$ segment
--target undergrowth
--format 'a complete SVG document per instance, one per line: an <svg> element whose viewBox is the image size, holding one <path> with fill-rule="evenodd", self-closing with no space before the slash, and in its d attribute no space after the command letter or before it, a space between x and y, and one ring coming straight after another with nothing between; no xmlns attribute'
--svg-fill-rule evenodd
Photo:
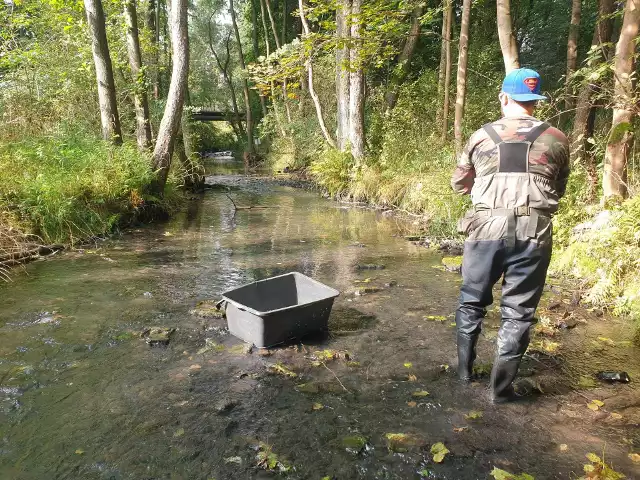
<svg viewBox="0 0 640 480"><path fill-rule="evenodd" d="M81 131L63 131L50 136L32 137L0 145L0 208L6 228L12 228L39 236L44 244L59 243L70 244L109 231L126 217L134 217L148 202L160 204L164 208L170 208L178 199L173 185L169 184L163 200L145 194L145 187L151 182L153 174L148 157L139 153L135 145L129 144L116 147Z"/></svg>

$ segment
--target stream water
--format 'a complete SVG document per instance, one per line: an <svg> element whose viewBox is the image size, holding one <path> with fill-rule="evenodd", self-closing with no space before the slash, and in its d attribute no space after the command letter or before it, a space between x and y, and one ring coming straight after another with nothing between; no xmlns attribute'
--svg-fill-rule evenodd
<svg viewBox="0 0 640 480"><path fill-rule="evenodd" d="M215 189L193 199L185 212L166 223L126 231L119 237L33 263L15 273L13 283L0 286L0 479L244 479L285 477L295 479L487 479L494 466L515 473L526 472L538 479L581 477L586 453L595 452L629 478L640 478L637 465L628 454L640 450L640 351L631 344L630 324L571 305L571 292L549 287L540 312L552 320L567 317L578 321L575 328L541 338L539 346L558 351L548 355L530 350L523 369L545 393L525 403L495 407L486 402L486 378L468 387L455 382L455 332L451 325L460 276L439 270L442 254L408 242L401 236L412 228L407 222L364 209L348 208L307 191L283 186L273 181L226 175L209 178L209 182L229 186L229 193ZM190 313L201 300L217 300L226 289L288 271L300 271L342 291L330 318L331 335L264 353L250 350L226 332L224 319L205 318ZM154 326L177 328L167 347L150 347L138 333ZM633 379L629 385L604 385L592 380L594 371L623 368ZM493 312L480 345L480 362L491 362L497 322ZM410 444L403 453L388 449L388 433L406 433ZM450 451L441 464L433 462L429 449L442 441ZM268 208L235 211L227 193L239 206L258 205ZM354 295L361 287L379 287L380 292ZM317 352L327 349L338 359L319 359ZM593 398L605 402L596 411L586 407ZM360 270L363 264L385 265L383 270ZM273 374L274 364L287 368Z"/></svg>

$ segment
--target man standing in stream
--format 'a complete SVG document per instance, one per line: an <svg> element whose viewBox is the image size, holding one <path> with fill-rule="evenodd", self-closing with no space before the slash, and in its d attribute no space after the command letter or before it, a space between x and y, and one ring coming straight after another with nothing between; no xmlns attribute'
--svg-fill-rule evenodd
<svg viewBox="0 0 640 480"><path fill-rule="evenodd" d="M487 308L493 301L492 288L502 275L501 324L497 339L497 351L490 379L491 402L501 403L513 400L527 393L513 384L520 362L529 344L531 328L536 321L534 317L544 286L552 250L552 230L551 217L565 191L569 173L569 146L566 136L559 130L532 116L537 102L546 98L540 94L540 76L533 69L520 68L506 74L499 97L503 118L482 127L472 135L462 153L452 180L453 189L459 194L471 194L473 207L458 224L460 232L466 234L462 267L463 280L456 318L459 379L465 382L472 381L476 347Z"/></svg>

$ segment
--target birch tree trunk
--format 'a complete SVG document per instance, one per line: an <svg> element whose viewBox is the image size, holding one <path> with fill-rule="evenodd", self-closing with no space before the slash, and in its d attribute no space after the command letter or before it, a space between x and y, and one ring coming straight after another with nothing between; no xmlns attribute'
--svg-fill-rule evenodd
<svg viewBox="0 0 640 480"><path fill-rule="evenodd" d="M399 94L399 86L403 83L407 76L415 49L419 39L421 28L420 18L423 15L424 7L418 6L413 11L411 17L411 25L410 30L391 77L391 84L389 90L385 95L386 109L388 111L392 110L395 106L397 102Z"/></svg>
<svg viewBox="0 0 640 480"><path fill-rule="evenodd" d="M253 137L253 122L250 99L250 93L247 79L246 76L243 80L243 92L245 107L247 141L247 153L251 156L255 156L255 149ZM239 65L244 71L246 69L240 36L238 28L233 0L229 0L230 6L230 13L233 27L238 48Z"/></svg>
<svg viewBox="0 0 640 480"><path fill-rule="evenodd" d="M456 153L459 155L463 149L462 122L464 114L466 91L467 70L468 56L469 32L470 17L472 0L463 0L462 14L459 47L458 67L457 74L457 89L454 126L455 142Z"/></svg>
<svg viewBox="0 0 640 480"><path fill-rule="evenodd" d="M567 49L567 59L566 80L565 95L566 93L565 110L568 111L572 110L575 106L575 102L570 84L571 77L576 70L577 62L578 39L581 11L581 0L572 0L572 6L571 19L568 38Z"/></svg>
<svg viewBox="0 0 640 480"><path fill-rule="evenodd" d="M520 67L517 44L514 36L510 8L510 0L497 0L497 19L499 40L503 56L506 74Z"/></svg>
<svg viewBox="0 0 640 480"><path fill-rule="evenodd" d="M442 141L446 141L448 135L449 105L450 75L451 77L451 30L453 10L452 5L452 0L446 0L446 13L445 18L446 28L445 35L443 38L443 45L445 49L445 65L443 85L443 91L442 128L441 137Z"/></svg>
<svg viewBox="0 0 640 480"><path fill-rule="evenodd" d="M350 29L351 35L352 47L350 51L350 64L349 81L350 85L349 102L349 140L352 154L357 168L364 158L365 151L364 130L364 95L365 97L364 73L362 63L360 42L361 42L361 0L352 0L351 7L351 25Z"/></svg>
<svg viewBox="0 0 640 480"><path fill-rule="evenodd" d="M125 0L124 13L127 30L126 34L128 55L132 77L134 84L134 101L136 121L136 135L138 147L142 151L148 150L152 144L151 131L151 127L149 119L149 107L147 93L147 87L145 75L142 64L137 18L136 4L135 0Z"/></svg>
<svg viewBox="0 0 640 480"><path fill-rule="evenodd" d="M616 52L614 76L614 102L612 127L605 155L603 183L603 194L605 200L612 197L624 198L627 194L627 162L633 140L633 126L634 108L636 102L632 75L635 69L634 55L640 24L640 0L626 0L625 10L622 28L619 39L616 45Z"/></svg>
<svg viewBox="0 0 640 480"><path fill-rule="evenodd" d="M337 37L336 62L336 81L337 117L337 145L339 150L343 151L347 148L349 133L349 124L350 84L348 64L350 60L350 52L349 43L351 34L348 23L348 19L351 13L351 0L339 0L336 12L336 33Z"/></svg>
<svg viewBox="0 0 640 480"><path fill-rule="evenodd" d="M122 144L122 135L120 121L118 112L115 86L111 60L106 33L104 12L101 0L84 0L85 9L91 38L93 56L95 67L103 138L117 145Z"/></svg>
<svg viewBox="0 0 640 480"><path fill-rule="evenodd" d="M336 148L336 144L326 127L323 115L320 101L314 89L313 76L313 67L311 57L311 53L305 63L305 68L308 74L308 89L316 110L317 119L324 137L327 142L332 148ZM303 0L299 0L299 15L302 23L305 36L310 36L310 30L305 17Z"/></svg>
<svg viewBox="0 0 640 480"><path fill-rule="evenodd" d="M177 135L180 127L189 71L189 53L188 20L187 16L188 0L171 0L171 6L168 22L171 34L172 56L172 74L165 108L158 132L155 148L153 154L153 168L158 171L156 188L158 193L162 194L166 182Z"/></svg>

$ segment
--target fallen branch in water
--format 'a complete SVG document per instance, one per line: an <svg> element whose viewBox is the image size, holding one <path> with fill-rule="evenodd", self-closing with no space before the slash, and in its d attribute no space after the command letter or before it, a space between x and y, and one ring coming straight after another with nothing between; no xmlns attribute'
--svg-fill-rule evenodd
<svg viewBox="0 0 640 480"><path fill-rule="evenodd" d="M324 362L320 362L324 367L325 368L334 376L340 385L344 390L345 392L350 393L350 392L343 384L340 380L339 378Z"/></svg>
<svg viewBox="0 0 640 480"><path fill-rule="evenodd" d="M235 210L243 210L262 209L266 209L271 208L273 207L267 206L256 205L248 206L238 206L231 197L227 194L224 195L230 200L233 205Z"/></svg>

